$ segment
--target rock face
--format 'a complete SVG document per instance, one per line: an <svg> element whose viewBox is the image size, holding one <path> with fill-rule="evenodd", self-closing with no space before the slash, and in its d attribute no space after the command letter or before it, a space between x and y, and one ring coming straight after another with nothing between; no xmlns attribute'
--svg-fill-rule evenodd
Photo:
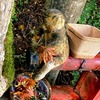
<svg viewBox="0 0 100 100"><path fill-rule="evenodd" d="M3 66L5 58L5 56L4 43L6 36L6 35L8 28L11 16L12 9L13 3L14 5L14 0L9 0L9 2L8 2L5 0L0 0L0 98L7 89L7 84L8 86L7 81L7 80L2 74L3 70Z"/></svg>

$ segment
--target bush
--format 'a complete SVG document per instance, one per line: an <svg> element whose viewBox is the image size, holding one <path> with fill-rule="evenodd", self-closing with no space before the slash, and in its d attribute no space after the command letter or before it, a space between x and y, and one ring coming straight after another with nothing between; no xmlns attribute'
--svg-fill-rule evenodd
<svg viewBox="0 0 100 100"><path fill-rule="evenodd" d="M100 11L99 13L100 9L100 8L97 7L96 0L88 0L85 6L81 16L78 22L78 23L83 24L88 24L94 26L98 28L100 28Z"/></svg>

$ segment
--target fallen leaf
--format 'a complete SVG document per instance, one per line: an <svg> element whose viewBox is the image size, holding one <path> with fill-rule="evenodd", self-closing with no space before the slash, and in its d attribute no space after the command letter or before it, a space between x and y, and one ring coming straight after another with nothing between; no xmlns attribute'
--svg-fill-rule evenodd
<svg viewBox="0 0 100 100"><path fill-rule="evenodd" d="M18 28L19 29L22 31L24 31L25 27L24 25L19 25Z"/></svg>
<svg viewBox="0 0 100 100"><path fill-rule="evenodd" d="M46 47L42 46L39 48L40 54L39 52L40 62L41 64L42 60L45 64L49 61L53 61L53 57L56 56L57 56L55 52L55 49L51 47Z"/></svg>

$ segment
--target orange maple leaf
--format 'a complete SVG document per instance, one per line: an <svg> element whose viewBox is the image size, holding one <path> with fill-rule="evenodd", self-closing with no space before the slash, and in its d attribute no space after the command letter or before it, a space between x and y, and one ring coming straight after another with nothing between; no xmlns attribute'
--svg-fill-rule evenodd
<svg viewBox="0 0 100 100"><path fill-rule="evenodd" d="M49 61L53 61L53 57L56 56L57 56L55 52L55 49L51 47L47 47L41 46L39 49L40 53L39 51L40 63L43 61L45 64Z"/></svg>
<svg viewBox="0 0 100 100"><path fill-rule="evenodd" d="M29 92L23 91L21 92L19 91L11 93L17 96L15 97L17 97L21 100L31 100L29 99L33 96L35 96L32 88L31 90L30 88Z"/></svg>
<svg viewBox="0 0 100 100"><path fill-rule="evenodd" d="M15 95L21 99L19 100L25 100L26 97L28 99L26 100L31 100L29 98L32 96L34 96L34 89L33 89L36 83L32 78L26 78L22 76L20 76L16 79L16 83L18 83L14 85L15 87L14 86L15 90L16 91L13 91L9 92L13 95Z"/></svg>
<svg viewBox="0 0 100 100"><path fill-rule="evenodd" d="M22 76L21 76L19 77L18 77L16 81L18 82L18 85L15 85L16 88L20 88L21 86L25 88L32 87L34 87L36 83L33 79L29 78L26 78Z"/></svg>

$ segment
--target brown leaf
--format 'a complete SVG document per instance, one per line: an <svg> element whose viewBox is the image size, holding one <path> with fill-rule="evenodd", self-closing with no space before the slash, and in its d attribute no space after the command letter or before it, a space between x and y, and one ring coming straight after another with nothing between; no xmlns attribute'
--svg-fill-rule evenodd
<svg viewBox="0 0 100 100"><path fill-rule="evenodd" d="M30 97L33 96L34 96L34 91L33 87L35 86L36 82L31 78L26 78L22 76L21 76L17 78L16 81L18 84L19 85L15 85L15 91L13 92L14 91L9 92L13 95L17 95L16 96L20 97L20 100L25 100L26 97L27 99L28 100L29 100Z"/></svg>
<svg viewBox="0 0 100 100"><path fill-rule="evenodd" d="M40 63L43 61L45 64L49 61L53 61L53 57L56 56L57 56L55 52L55 49L51 47L47 47L41 46L42 47L38 50L40 50L39 54L40 58Z"/></svg>
<svg viewBox="0 0 100 100"><path fill-rule="evenodd" d="M25 27L24 25L19 25L18 28L19 29L22 31L24 31Z"/></svg>

